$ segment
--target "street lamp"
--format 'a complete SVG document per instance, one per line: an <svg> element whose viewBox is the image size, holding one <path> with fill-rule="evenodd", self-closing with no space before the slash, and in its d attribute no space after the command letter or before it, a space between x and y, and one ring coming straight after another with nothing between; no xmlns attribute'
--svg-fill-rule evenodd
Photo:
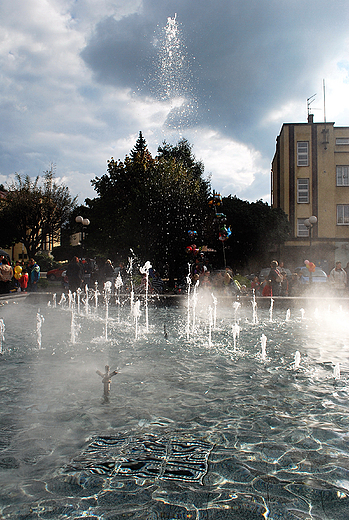
<svg viewBox="0 0 349 520"><path fill-rule="evenodd" d="M317 217L315 216L310 216L309 218L305 219L304 224L308 229L309 230L310 246L311 248L312 242L312 230L313 226L317 223Z"/></svg>
<svg viewBox="0 0 349 520"><path fill-rule="evenodd" d="M82 249L84 248L83 243L84 243L85 233L86 227L89 226L90 222L89 220L90 219L84 218L82 216L78 216L74 219L77 223L82 225L81 240Z"/></svg>

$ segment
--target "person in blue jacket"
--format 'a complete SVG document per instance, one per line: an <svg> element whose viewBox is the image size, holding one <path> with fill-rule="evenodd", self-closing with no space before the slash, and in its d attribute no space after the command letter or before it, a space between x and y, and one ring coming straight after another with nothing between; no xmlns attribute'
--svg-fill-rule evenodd
<svg viewBox="0 0 349 520"><path fill-rule="evenodd" d="M38 291L37 290L38 284L40 277L40 267L35 261L32 257L28 262L28 266L27 268L29 277L28 290L34 292Z"/></svg>

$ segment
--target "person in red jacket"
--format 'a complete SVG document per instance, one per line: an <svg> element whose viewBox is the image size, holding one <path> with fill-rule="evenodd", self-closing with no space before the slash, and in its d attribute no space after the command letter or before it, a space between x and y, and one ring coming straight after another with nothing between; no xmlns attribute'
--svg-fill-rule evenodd
<svg viewBox="0 0 349 520"><path fill-rule="evenodd" d="M25 292L27 291L28 281L29 277L26 268L23 268L22 270L22 274L19 280L20 289Z"/></svg>

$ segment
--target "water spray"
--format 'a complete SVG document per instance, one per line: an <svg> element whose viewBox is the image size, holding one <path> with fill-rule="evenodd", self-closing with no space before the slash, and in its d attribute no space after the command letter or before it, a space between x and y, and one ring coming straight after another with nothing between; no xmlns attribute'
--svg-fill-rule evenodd
<svg viewBox="0 0 349 520"><path fill-rule="evenodd" d="M42 325L44 321L44 317L40 314L40 310L39 308L36 317L37 318L36 322L37 340L38 348L41 349L42 333L41 328L42 330Z"/></svg>
<svg viewBox="0 0 349 520"><path fill-rule="evenodd" d="M2 345L5 340L5 324L3 320L3 319L0 318L0 353L1 355L3 351L2 346Z"/></svg>
<svg viewBox="0 0 349 520"><path fill-rule="evenodd" d="M148 260L144 265L144 266L139 268L141 273L141 274L145 274L146 283L145 292L145 308L146 328L146 332L149 332L148 308L148 297L149 277L149 271L152 267L151 263Z"/></svg>

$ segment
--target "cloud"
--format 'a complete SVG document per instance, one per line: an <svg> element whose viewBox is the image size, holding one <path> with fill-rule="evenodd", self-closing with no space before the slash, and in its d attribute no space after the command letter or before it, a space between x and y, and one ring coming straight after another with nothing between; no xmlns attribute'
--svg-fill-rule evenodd
<svg viewBox="0 0 349 520"><path fill-rule="evenodd" d="M141 129L153 154L163 140L173 143L183 136L191 142L196 157L204 162L206 172L212 174L212 186L217 190L251 200L270 198L270 165L275 149L275 139L283 122L306 121L307 97L317 93L313 105L315 120L323 120L322 80L326 79L326 117L338 125L349 125L349 42L347 34L349 6L342 0L330 5L324 0L295 1L256 0L246 3L230 0L114 0L25 0L4 0L0 5L0 104L2 117L0 127L0 178L6 178L16 171L36 175L47 169L52 162L57 165L57 173L81 200L94 195L89 180L104 173L107 160L112 156L122 159L134 145ZM165 36L172 37L170 48Z"/></svg>

